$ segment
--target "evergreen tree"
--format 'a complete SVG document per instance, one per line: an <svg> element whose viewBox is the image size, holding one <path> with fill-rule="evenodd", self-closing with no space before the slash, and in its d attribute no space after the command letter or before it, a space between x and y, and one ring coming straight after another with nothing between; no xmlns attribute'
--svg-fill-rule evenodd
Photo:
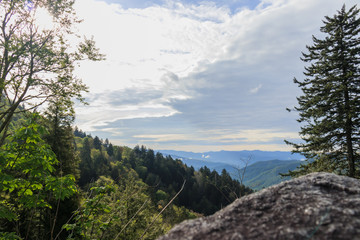
<svg viewBox="0 0 360 240"><path fill-rule="evenodd" d="M77 126L76 126L74 130L74 136L82 138L85 138L86 137L86 133L81 130L79 130Z"/></svg>
<svg viewBox="0 0 360 240"><path fill-rule="evenodd" d="M91 156L91 149L90 145L89 138L85 138L83 142L83 147L80 152L80 156L81 160L80 165L81 174L80 172L79 186L83 186L87 184L96 180L96 174L95 172L93 160Z"/></svg>
<svg viewBox="0 0 360 240"><path fill-rule="evenodd" d="M101 151L101 149L102 143L98 136L95 136L93 143L95 149L97 149Z"/></svg>
<svg viewBox="0 0 360 240"><path fill-rule="evenodd" d="M115 146L114 149L114 156L115 160L121 161L122 159L122 148L118 146Z"/></svg>
<svg viewBox="0 0 360 240"><path fill-rule="evenodd" d="M109 145L108 143L107 152L109 156L113 156L114 154L114 148L112 144L110 143Z"/></svg>
<svg viewBox="0 0 360 240"><path fill-rule="evenodd" d="M73 103L70 99L59 98L52 100L45 114L48 122L49 129L49 133L46 138L53 151L56 155L60 163L58 172L61 174L71 174L78 178L79 176L79 158L75 151L74 140L74 136L72 130L72 124L74 120L74 114Z"/></svg>
<svg viewBox="0 0 360 240"><path fill-rule="evenodd" d="M75 114L73 107L73 102L68 98L55 98L50 100L50 104L45 114L49 131L46 137L46 139L52 150L55 154L59 162L56 168L55 174L59 177L70 174L78 179L80 175L79 170L79 157L75 150L73 130L71 124L73 123ZM44 228L49 230L46 232L62 232L61 237L65 238L68 232L64 231L61 231L61 227L70 220L73 213L79 206L79 200L78 202L79 195L73 195L72 197L64 200L51 201L50 203L52 207L48 209L44 215ZM49 238L52 239L54 236L50 234Z"/></svg>
<svg viewBox="0 0 360 240"><path fill-rule="evenodd" d="M298 169L288 174L294 176L300 175L315 171L325 171L348 175L352 177L359 176L359 160L360 112L360 40L359 36L360 28L359 10L355 6L346 11L345 6L332 17L325 16L324 26L319 29L327 36L322 40L313 36L314 46L306 46L308 52L303 54L302 62L309 63L304 72L306 77L303 81L293 80L303 90L303 95L297 98L299 106L294 108L299 114L298 122L303 123L301 128L300 135L304 142L299 144L285 141L294 147L294 152L303 154L308 160L306 164L301 165Z"/></svg>

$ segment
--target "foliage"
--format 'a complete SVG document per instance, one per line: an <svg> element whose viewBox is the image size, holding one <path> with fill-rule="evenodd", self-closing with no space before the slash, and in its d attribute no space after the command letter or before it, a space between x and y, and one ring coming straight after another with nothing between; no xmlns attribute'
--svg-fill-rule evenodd
<svg viewBox="0 0 360 240"><path fill-rule="evenodd" d="M61 98L51 99L48 108L45 112L45 123L48 127L49 130L47 135L45 136L46 140L49 144L56 155L59 162L59 169L58 171L59 175L65 174L71 174L78 178L79 178L79 157L75 151L73 130L72 129L72 124L75 118L75 113L73 107L73 103L70 98L59 97Z"/></svg>
<svg viewBox="0 0 360 240"><path fill-rule="evenodd" d="M7 221L0 231L7 232L15 232L17 236L27 238L31 236L43 236L44 232L39 232L38 228L34 228L41 219L36 219L41 211L47 208L51 208L49 201L52 199L58 199L63 200L73 195L77 190L74 177L70 175L59 177L54 176L55 167L58 162L55 155L41 137L41 135L45 133L45 129L35 122L40 117L35 114L28 122L25 127L20 128L10 139L10 143L3 146L0 152L0 208L2 213L0 216L1 221Z"/></svg>
<svg viewBox="0 0 360 240"><path fill-rule="evenodd" d="M123 179L120 175L124 174L124 169L131 169L135 170L140 179L145 183L150 186L149 192L153 202L160 210L172 198L181 187L184 180L186 180L186 184L182 192L174 201L175 205L184 207L198 213L208 215L213 213L232 202L239 197L252 192L252 190L243 186L237 181L232 179L225 169L220 176L216 171L211 171L205 167L196 172L192 167L188 167L179 160L174 160L169 156L165 157L161 154L154 151L143 146L137 146L132 150L123 146L121 150L115 145L115 155L122 153L120 158L116 159L108 156L109 162L113 161L109 168L111 172L109 176L118 183ZM93 171L98 172L93 176L100 176L100 168L96 167ZM105 148L109 148L112 144L105 144ZM169 208L168 212L176 213ZM84 143L87 141L85 137ZM166 211L163 215L167 215Z"/></svg>
<svg viewBox="0 0 360 240"><path fill-rule="evenodd" d="M0 77L0 146L4 143L11 120L16 113L35 108L53 98L61 97L70 98L74 97L82 100L81 92L86 90L86 86L78 79L73 76L73 72L75 63L86 58L99 61L103 57L94 46L94 42L90 39L78 40L78 46L70 46L71 37L76 36L72 30L74 24L78 23L73 7L74 0L59 0L55 1L41 0L2 0L0 6ZM38 18L42 15L49 15L45 25Z"/></svg>
<svg viewBox="0 0 360 240"><path fill-rule="evenodd" d="M79 164L80 158L75 148L73 131L72 126L75 117L75 113L73 107L73 103L71 99L63 97L49 99L48 107L44 113L45 118L43 120L45 126L47 126L48 132L44 135L45 139L58 159L59 163L56 167L55 174L58 178L69 174L73 175L78 180L80 176ZM52 232L58 233L59 232L63 232L59 236L60 239L67 237L67 231L61 231L61 227L70 219L74 211L79 208L80 204L79 198L79 194L75 194L70 199L54 201L50 203L54 207L48 210L44 217L44 222L54 222L49 227L53 229ZM55 236L49 236L52 238Z"/></svg>
<svg viewBox="0 0 360 240"><path fill-rule="evenodd" d="M139 239L157 212L151 204L151 199L147 196L143 190L146 185L139 180L138 182L131 171L121 185L115 184L111 179L101 176L91 189L87 197L79 210L75 212L75 223L66 225L65 228L72 231L74 236L79 235L84 239ZM170 227L159 218L156 223L146 234L146 239L153 239L162 234Z"/></svg>
<svg viewBox="0 0 360 240"><path fill-rule="evenodd" d="M80 151L80 160L81 158L80 167L81 172L80 174L79 185L82 186L95 180L96 176L95 169L92 157L91 156L91 148L89 140L89 138L85 138L83 142L83 146Z"/></svg>
<svg viewBox="0 0 360 240"><path fill-rule="evenodd" d="M324 39L313 38L314 46L307 46L307 53L303 53L302 61L310 64L304 68L306 77L303 81L293 80L303 90L303 95L297 98L299 106L294 109L301 115L297 122L303 123L301 128L300 135L304 142L299 144L285 141L294 147L294 152L303 154L308 159L307 164L302 164L296 171L290 171L288 175L297 176L316 171L324 171L347 175L353 177L359 177L360 151L360 131L360 87L359 83L360 71L360 40L359 36L360 28L359 10L355 6L346 11L345 6L332 17L325 17L324 24L320 29L326 35Z"/></svg>
<svg viewBox="0 0 360 240"><path fill-rule="evenodd" d="M215 171L211 171L206 167L197 172L192 167L188 167L179 160L174 160L169 156L165 157L161 154L154 151L143 146L137 146L133 149L122 147L114 146L107 141L96 147L102 149L101 153L93 144L93 137L84 137L83 141L77 140L77 145L81 153L82 159L80 165L81 173L85 175L79 182L85 189L87 185L96 180L101 176L111 177L118 184L123 184L124 178L130 170L136 172L138 179L150 187L146 191L146 195L150 195L152 204L160 211L171 199L179 190L184 180L187 180L184 189L174 201L174 205L172 205L163 213L164 221L174 224L189 217L190 218L197 216L194 212L207 215L211 214L232 202L237 198L252 192L252 190L242 185L237 181L232 179L225 169L220 175ZM99 158L100 156L104 159L101 166L103 167L95 166L95 161L89 159ZM113 155L105 154L112 147ZM92 173L91 177L85 178L86 173ZM109 170L103 171L104 167Z"/></svg>
<svg viewBox="0 0 360 240"><path fill-rule="evenodd" d="M80 131L76 125L74 132L75 137L85 138L86 137L86 133L81 130Z"/></svg>
<svg viewBox="0 0 360 240"><path fill-rule="evenodd" d="M45 119L38 116L32 118L26 127L20 129L3 147L7 151L2 151L1 180L1 198L0 215L4 216L1 222L2 237L10 239L14 236L30 239L37 237L44 239L155 239L168 230L175 224L187 219L198 217L199 213L210 214L230 203L237 198L239 191L250 192L231 178L225 170L220 174L205 168L197 172L183 164L180 160L174 160L144 147L127 148L112 145L108 140L95 146L93 137L75 138L67 133L70 122L64 121L67 112L51 104ZM81 195L76 195L75 178L71 175L63 176L67 172L56 158L58 154L64 163L74 160L74 149L82 160L79 165L80 175L78 182L83 188ZM50 129L49 133L35 122L40 120ZM61 139L54 139L56 127ZM73 149L65 147L69 145L63 143L74 143ZM45 136L50 145L46 144L41 136ZM49 148L53 147L57 154ZM25 183L20 186L19 181Z"/></svg>

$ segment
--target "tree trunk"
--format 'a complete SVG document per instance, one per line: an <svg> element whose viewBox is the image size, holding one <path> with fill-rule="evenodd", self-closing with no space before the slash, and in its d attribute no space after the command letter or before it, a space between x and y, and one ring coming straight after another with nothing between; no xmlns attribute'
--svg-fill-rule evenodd
<svg viewBox="0 0 360 240"><path fill-rule="evenodd" d="M345 109L346 113L345 132L346 137L347 155L347 159L349 170L348 176L350 177L354 177L355 175L355 163L353 147L352 138L352 121L350 109L349 98L349 93L346 89L345 94Z"/></svg>

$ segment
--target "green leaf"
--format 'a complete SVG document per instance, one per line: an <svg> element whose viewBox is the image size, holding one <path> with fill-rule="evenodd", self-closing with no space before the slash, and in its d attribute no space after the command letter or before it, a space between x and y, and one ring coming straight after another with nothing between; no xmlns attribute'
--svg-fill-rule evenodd
<svg viewBox="0 0 360 240"><path fill-rule="evenodd" d="M25 196L32 196L33 194L33 192L29 189L27 189L24 193Z"/></svg>
<svg viewBox="0 0 360 240"><path fill-rule="evenodd" d="M0 219L3 218L7 220L8 221L12 221L16 219L17 218L16 214L11 211L8 206L5 205L5 202L1 202L3 203L0 203Z"/></svg>

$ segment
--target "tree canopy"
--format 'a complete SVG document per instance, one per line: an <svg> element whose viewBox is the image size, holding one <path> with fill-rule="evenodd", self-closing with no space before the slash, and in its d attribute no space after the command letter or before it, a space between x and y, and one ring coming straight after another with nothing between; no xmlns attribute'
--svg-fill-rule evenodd
<svg viewBox="0 0 360 240"><path fill-rule="evenodd" d="M64 99L75 97L81 99L81 92L86 90L86 86L73 75L74 65L77 61L85 59L99 60L104 57L98 52L94 45L94 41L90 39L79 40L74 47L74 42L70 41L70 36L77 36L73 31L73 25L79 23L73 8L74 0L59 0L55 1L41 0L2 0L0 6L0 104L1 108L0 117L0 145L4 142L9 125L14 114L20 111L35 108L51 99L60 97ZM48 16L47 24L43 24L42 16Z"/></svg>
<svg viewBox="0 0 360 240"><path fill-rule="evenodd" d="M360 152L359 140L360 134L360 41L359 33L360 29L359 9L354 6L347 11L345 5L332 17L325 16L324 25L320 29L325 35L324 40L313 36L313 46L306 46L307 50L301 59L306 65L304 74L306 78L302 81L294 79L295 83L301 88L303 95L297 98L299 106L294 108L299 114L298 122L302 124L300 133L303 143L296 143L286 142L294 147L294 152L300 153L307 157L307 164L302 164L299 169L289 173L293 176L300 175L315 171L327 171L347 175L352 177L359 176Z"/></svg>

